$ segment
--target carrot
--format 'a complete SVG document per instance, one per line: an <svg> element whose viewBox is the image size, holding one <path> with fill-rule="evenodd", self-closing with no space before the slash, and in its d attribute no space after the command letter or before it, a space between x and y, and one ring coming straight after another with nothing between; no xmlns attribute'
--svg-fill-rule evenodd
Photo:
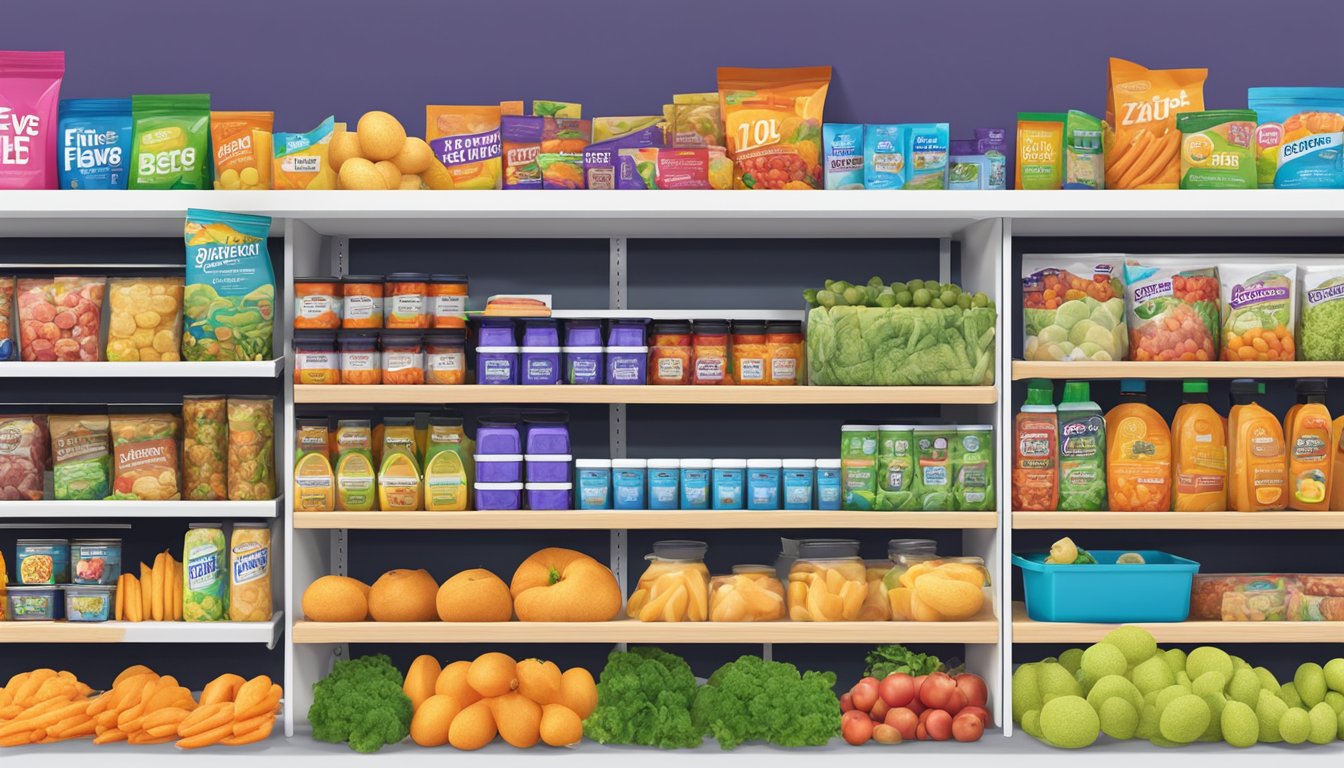
<svg viewBox="0 0 1344 768"><path fill-rule="evenodd" d="M23 733L0 737L0 747L10 747L26 745L31 743L29 737L29 731Z"/></svg>
<svg viewBox="0 0 1344 768"><path fill-rule="evenodd" d="M269 719L274 719L275 715L273 712L268 712L246 719L237 719L233 726L233 735L239 736L247 733L259 727Z"/></svg>
<svg viewBox="0 0 1344 768"><path fill-rule="evenodd" d="M212 745L232 735L232 722L177 740L176 746L183 749L193 749Z"/></svg>
<svg viewBox="0 0 1344 768"><path fill-rule="evenodd" d="M1132 149L1125 153L1124 159L1119 161L1112 167L1107 169L1106 176L1106 183L1108 187L1113 185L1113 180L1118 181L1130 168L1152 141L1152 134L1146 129L1141 129L1135 136L1131 143Z"/></svg>
<svg viewBox="0 0 1344 768"><path fill-rule="evenodd" d="M177 723L168 723L166 724L145 728L143 732L155 738L169 737L167 738L176 738Z"/></svg>
<svg viewBox="0 0 1344 768"><path fill-rule="evenodd" d="M127 593L125 609L126 615L126 621L133 622L140 622L142 619L142 596L139 582L133 575L127 575Z"/></svg>
<svg viewBox="0 0 1344 768"><path fill-rule="evenodd" d="M8 721L16 717L23 711L23 707L17 704L12 704L5 707L0 707L0 720Z"/></svg>
<svg viewBox="0 0 1344 768"><path fill-rule="evenodd" d="M182 563L175 561L170 557L173 563L172 578L173 578L171 603L172 611L172 620L177 621L182 621L183 593L183 582Z"/></svg>
<svg viewBox="0 0 1344 768"><path fill-rule="evenodd" d="M119 621L123 620L124 610L125 580L127 574L120 574L117 581L115 594L114 611L114 620Z"/></svg>
<svg viewBox="0 0 1344 768"><path fill-rule="evenodd" d="M184 708L174 707L160 709L147 716L141 726L147 730L154 727L172 723L174 728L190 715L190 711Z"/></svg>
<svg viewBox="0 0 1344 768"><path fill-rule="evenodd" d="M283 694L283 688L277 684L272 684L265 696L248 707L244 707L240 696L237 705L237 719L242 720L247 720L264 714L273 713L280 701Z"/></svg>
<svg viewBox="0 0 1344 768"><path fill-rule="evenodd" d="M116 729L111 729L101 732L94 738L93 743L98 745L124 741L128 739L127 734Z"/></svg>
<svg viewBox="0 0 1344 768"><path fill-rule="evenodd" d="M132 744L154 744L165 743L174 739L174 736L155 737L145 732L140 732L133 734L128 737L128 742Z"/></svg>
<svg viewBox="0 0 1344 768"><path fill-rule="evenodd" d="M49 731L55 731L61 739L75 738L94 735L95 723L90 718L85 718L77 722L68 725L64 728L58 731L54 729L49 729ZM63 723L69 723L71 720L68 720Z"/></svg>
<svg viewBox="0 0 1344 768"><path fill-rule="evenodd" d="M1140 174L1134 181L1134 186L1138 187L1150 183L1163 171L1170 167L1175 159L1181 136L1175 131L1170 131L1168 135L1163 137L1162 145L1156 159L1147 170Z"/></svg>
<svg viewBox="0 0 1344 768"><path fill-rule="evenodd" d="M151 572L151 613L155 621L164 621L164 610L165 604L164 593L165 577L167 568L164 562L164 553L160 553L155 559Z"/></svg>
<svg viewBox="0 0 1344 768"><path fill-rule="evenodd" d="M1128 189L1133 187L1133 180L1149 168L1165 142L1165 136L1155 137L1150 138L1143 151L1128 170L1121 174L1116 188Z"/></svg>
<svg viewBox="0 0 1344 768"><path fill-rule="evenodd" d="M152 670L146 666L137 664L126 668L114 679L112 687L115 688L125 681L129 679L147 674L157 678L157 674Z"/></svg>
<svg viewBox="0 0 1344 768"><path fill-rule="evenodd" d="M267 675L259 675L243 683L237 690L234 700L240 718L245 719L249 711L268 697L272 687L272 680Z"/></svg>
<svg viewBox="0 0 1344 768"><path fill-rule="evenodd" d="M230 702L214 704L199 708L180 723L178 734L184 737L194 736L226 724L231 724L234 719L234 705Z"/></svg>
<svg viewBox="0 0 1344 768"><path fill-rule="evenodd" d="M237 692L247 680L235 674L226 673L207 683L201 694L200 704L202 705L233 701Z"/></svg>
<svg viewBox="0 0 1344 768"><path fill-rule="evenodd" d="M272 715L258 727L246 732L240 734L236 732L233 736L224 738L220 743L230 746L238 746L258 742L268 738L272 731L275 723L276 718Z"/></svg>
<svg viewBox="0 0 1344 768"><path fill-rule="evenodd" d="M141 561L140 566L140 576L141 616L143 621L153 620L153 570Z"/></svg>

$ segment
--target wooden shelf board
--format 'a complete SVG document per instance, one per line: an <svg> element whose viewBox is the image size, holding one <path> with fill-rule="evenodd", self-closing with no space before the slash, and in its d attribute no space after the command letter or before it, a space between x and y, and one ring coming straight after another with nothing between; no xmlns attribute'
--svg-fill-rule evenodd
<svg viewBox="0 0 1344 768"><path fill-rule="evenodd" d="M998 512L786 511L691 510L683 511L644 510L594 510L538 511L400 512L295 512L295 527L303 529L446 530L594 530L617 529L693 529L697 530L813 528L858 529L991 529L997 526Z"/></svg>
<svg viewBox="0 0 1344 768"><path fill-rule="evenodd" d="M991 404L997 402L997 389L992 386L968 387L840 387L794 386L790 387L590 385L524 386L495 385L295 385L294 390L296 404L337 404L360 403L383 404L505 403L610 404L758 405L839 404Z"/></svg>

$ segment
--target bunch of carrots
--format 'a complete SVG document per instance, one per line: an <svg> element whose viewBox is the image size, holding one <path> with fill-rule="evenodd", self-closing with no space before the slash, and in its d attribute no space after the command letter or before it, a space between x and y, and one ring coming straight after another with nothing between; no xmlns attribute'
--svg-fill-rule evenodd
<svg viewBox="0 0 1344 768"><path fill-rule="evenodd" d="M166 550L157 556L152 567L140 562L140 577L123 573L118 578L115 600L114 620L134 622L147 621L178 621L182 620L183 598L183 582L182 563L177 560Z"/></svg>
<svg viewBox="0 0 1344 768"><path fill-rule="evenodd" d="M1179 181L1180 166L1179 155L1181 136L1173 121L1158 133L1146 128L1139 129L1128 143L1108 145L1105 157L1106 164L1105 185L1106 189L1132 189L1152 185L1163 185L1175 188Z"/></svg>
<svg viewBox="0 0 1344 768"><path fill-rule="evenodd" d="M50 743L70 739L92 737L95 745L124 741L134 744L151 744L175 741L179 748L190 749L220 744L234 746L262 741L270 735L280 708L282 688L263 674L248 680L233 674L223 674L205 686L198 701L173 676L161 676L138 664L121 672L110 689L98 695L69 672L41 669L15 675L0 692L0 747Z"/></svg>

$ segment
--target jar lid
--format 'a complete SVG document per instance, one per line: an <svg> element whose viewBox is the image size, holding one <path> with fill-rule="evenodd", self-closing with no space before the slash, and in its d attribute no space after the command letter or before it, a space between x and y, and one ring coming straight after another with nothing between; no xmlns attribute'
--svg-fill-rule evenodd
<svg viewBox="0 0 1344 768"><path fill-rule="evenodd" d="M384 427L414 426L416 420L414 416L386 416L382 418L382 423Z"/></svg>
<svg viewBox="0 0 1344 768"><path fill-rule="evenodd" d="M782 460L778 459L747 459L747 467L755 469L778 469L782 467Z"/></svg>
<svg viewBox="0 0 1344 768"><path fill-rule="evenodd" d="M690 321L659 321L652 324L652 332L654 335L663 334L679 334L683 335L691 333L692 325Z"/></svg>
<svg viewBox="0 0 1344 768"><path fill-rule="evenodd" d="M781 466L785 469L812 469L817 465L817 460L813 459L784 459Z"/></svg>
<svg viewBox="0 0 1344 768"><path fill-rule="evenodd" d="M104 592L110 594L116 589L116 585L84 584L72 584L70 585L61 585L61 589L65 592L87 592L91 593Z"/></svg>
<svg viewBox="0 0 1344 768"><path fill-rule="evenodd" d="M923 424L921 425L914 425L912 428L914 432L952 432L956 431L956 427L952 425L931 424Z"/></svg>
<svg viewBox="0 0 1344 768"><path fill-rule="evenodd" d="M992 425L986 424L976 424L972 425L960 425L956 428L958 432L989 432L993 429Z"/></svg>
<svg viewBox="0 0 1344 768"><path fill-rule="evenodd" d="M690 459L680 459L680 467L684 469L710 469L712 466L712 460L708 459L700 459L690 458Z"/></svg>
<svg viewBox="0 0 1344 768"><path fill-rule="evenodd" d="M677 469L682 466L682 462L677 459L657 458L657 459L647 459L647 467L650 469Z"/></svg>
<svg viewBox="0 0 1344 768"><path fill-rule="evenodd" d="M612 459L578 459L574 461L576 469L610 469L612 465Z"/></svg>
<svg viewBox="0 0 1344 768"><path fill-rule="evenodd" d="M620 458L610 460L613 469L643 469L647 467L647 459Z"/></svg>
<svg viewBox="0 0 1344 768"><path fill-rule="evenodd" d="M842 433L845 432L864 432L875 431L880 428L876 425L856 424L844 424L841 428Z"/></svg>
<svg viewBox="0 0 1344 768"><path fill-rule="evenodd" d="M528 462L553 463L563 462L567 463L572 461L572 455L568 454L524 454L523 459Z"/></svg>
<svg viewBox="0 0 1344 768"><path fill-rule="evenodd" d="M432 426L440 426L459 427L464 424L464 417L460 416L431 416L427 423Z"/></svg>
<svg viewBox="0 0 1344 768"><path fill-rule="evenodd" d="M265 522L253 521L238 521L231 524L234 531L242 529L253 530L266 529L270 529L270 524Z"/></svg>
<svg viewBox="0 0 1344 768"><path fill-rule="evenodd" d="M318 276L295 277L293 280L295 284L330 283L342 283L342 277L328 275Z"/></svg>
<svg viewBox="0 0 1344 768"><path fill-rule="evenodd" d="M747 465L746 459L714 459L711 466L716 469L744 469Z"/></svg>
<svg viewBox="0 0 1344 768"><path fill-rule="evenodd" d="M440 274L430 274L430 281L434 283L442 283L465 284L469 282L467 274L450 274L442 273Z"/></svg>
<svg viewBox="0 0 1344 768"><path fill-rule="evenodd" d="M488 483L476 482L473 486L475 490L482 491L519 491L523 490L524 484L520 482L508 483Z"/></svg>
<svg viewBox="0 0 1344 768"><path fill-rule="evenodd" d="M424 340L425 344L438 345L465 346L466 334L465 330L459 330L449 329L447 330L436 330L425 335Z"/></svg>
<svg viewBox="0 0 1344 768"><path fill-rule="evenodd" d="M344 284L361 283L384 283L384 275L372 275L366 274L364 275L346 275L341 279Z"/></svg>
<svg viewBox="0 0 1344 768"><path fill-rule="evenodd" d="M799 542L798 560L846 558L858 557L860 546L859 541L852 539L804 539Z"/></svg>
<svg viewBox="0 0 1344 768"><path fill-rule="evenodd" d="M386 275L386 282L428 282L429 278L429 273L405 272L398 272L394 273L390 273Z"/></svg>
<svg viewBox="0 0 1344 768"><path fill-rule="evenodd" d="M366 341L372 343L376 341L379 334L379 330L360 330L349 329L338 331L337 340L343 343L348 342L362 342Z"/></svg>
<svg viewBox="0 0 1344 768"><path fill-rule="evenodd" d="M728 333L730 325L727 320L694 320L693 325L694 333L699 334L724 334Z"/></svg>
<svg viewBox="0 0 1344 768"><path fill-rule="evenodd" d="M223 526L218 522L193 522L188 525L188 529L219 529Z"/></svg>
<svg viewBox="0 0 1344 768"><path fill-rule="evenodd" d="M385 342L389 341L402 344L419 343L424 334L424 330L410 329L385 329L381 331L381 339Z"/></svg>
<svg viewBox="0 0 1344 768"><path fill-rule="evenodd" d="M119 538L81 538L71 540L71 546L102 546L115 545L120 546L123 540Z"/></svg>
<svg viewBox="0 0 1344 768"><path fill-rule="evenodd" d="M904 553L929 553L931 554L936 552L937 542L930 539L890 539L887 546L889 554Z"/></svg>
<svg viewBox="0 0 1344 768"><path fill-rule="evenodd" d="M774 575L777 571L773 566L761 564L739 564L732 567L732 574L740 574L757 573Z"/></svg>
<svg viewBox="0 0 1344 768"><path fill-rule="evenodd" d="M338 333L334 330L294 330L292 342L295 347L305 343L310 344L334 344Z"/></svg>
<svg viewBox="0 0 1344 768"><path fill-rule="evenodd" d="M837 458L821 458L816 460L816 469L841 469L841 460Z"/></svg>
<svg viewBox="0 0 1344 768"><path fill-rule="evenodd" d="M774 334L802 334L802 321L770 321L766 323L767 333Z"/></svg>
<svg viewBox="0 0 1344 768"><path fill-rule="evenodd" d="M652 543L653 552L652 556L662 559L677 560L703 560L709 546L705 541L689 540L659 540Z"/></svg>
<svg viewBox="0 0 1344 768"><path fill-rule="evenodd" d="M738 321L736 320L732 322L732 330L734 334L764 334L766 331L766 323L762 321Z"/></svg>
<svg viewBox="0 0 1344 768"><path fill-rule="evenodd" d="M534 483L530 482L525 484L525 489L529 491L567 491L572 490L572 483L565 482L563 483Z"/></svg>

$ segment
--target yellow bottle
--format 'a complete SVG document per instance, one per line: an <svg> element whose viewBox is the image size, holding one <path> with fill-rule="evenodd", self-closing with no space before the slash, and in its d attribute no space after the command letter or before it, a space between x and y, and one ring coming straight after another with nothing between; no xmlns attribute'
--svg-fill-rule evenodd
<svg viewBox="0 0 1344 768"><path fill-rule="evenodd" d="M1208 403L1208 384L1206 380L1188 380L1183 383L1183 403L1174 416L1171 429L1174 448L1172 486L1173 510L1180 512L1223 511L1228 508L1227 487L1228 468L1225 424L1221 417Z"/></svg>
<svg viewBox="0 0 1344 768"><path fill-rule="evenodd" d="M1285 433L1288 437L1288 509L1308 511L1322 511L1328 509L1332 490L1334 455L1330 414L1324 402L1326 389L1326 379L1313 378L1298 380L1297 389L1302 403L1290 410Z"/></svg>
<svg viewBox="0 0 1344 768"><path fill-rule="evenodd" d="M1113 511L1143 511L1164 512L1170 509L1171 479L1171 435L1166 421L1145 402L1146 384L1141 379L1126 379L1121 382L1121 402L1106 414L1107 454L1106 477L1109 507Z"/></svg>
<svg viewBox="0 0 1344 768"><path fill-rule="evenodd" d="M377 480L379 505L382 511L417 511L422 509L422 490L421 477L416 455L415 421L413 417L388 417L383 420L383 442L382 457Z"/></svg>
<svg viewBox="0 0 1344 768"><path fill-rule="evenodd" d="M1230 452L1233 457L1230 469L1231 494L1229 499L1231 508L1235 511L1285 510L1288 501L1286 452L1282 426L1274 416L1254 401L1260 390L1253 380L1239 379L1232 382L1231 388L1237 411L1230 418L1235 431Z"/></svg>
<svg viewBox="0 0 1344 768"><path fill-rule="evenodd" d="M337 453L335 472L337 511L370 511L376 507L375 471L372 461L372 428L369 419L351 419L338 421L336 433Z"/></svg>
<svg viewBox="0 0 1344 768"><path fill-rule="evenodd" d="M335 477L329 458L329 442L327 418L315 419L298 419L296 433L296 455L294 471L293 496L296 511L332 511L335 507Z"/></svg>
<svg viewBox="0 0 1344 768"><path fill-rule="evenodd" d="M461 511L469 508L470 468L468 454L470 441L466 437L460 417L434 417L429 419L424 473L425 489L425 509L431 511Z"/></svg>

